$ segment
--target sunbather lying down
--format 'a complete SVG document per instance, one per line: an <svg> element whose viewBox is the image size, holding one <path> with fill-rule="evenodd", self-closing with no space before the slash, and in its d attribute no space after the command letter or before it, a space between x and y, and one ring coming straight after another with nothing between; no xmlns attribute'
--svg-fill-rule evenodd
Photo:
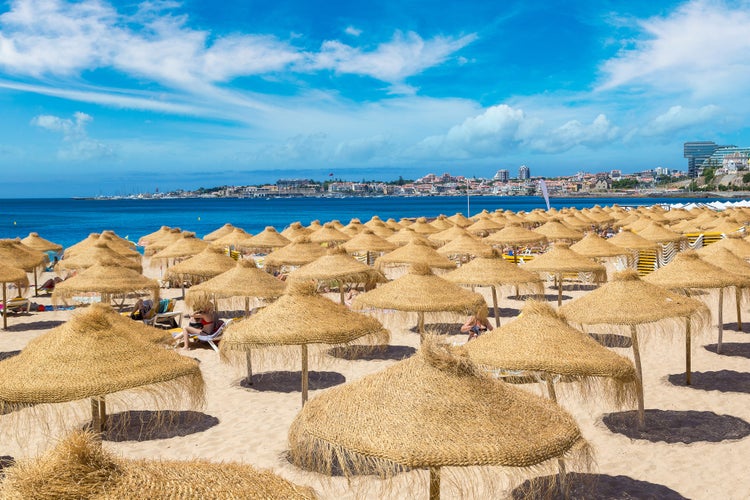
<svg viewBox="0 0 750 500"><path fill-rule="evenodd" d="M7 307L7 312L12 313L29 312L31 307L31 303L29 300L19 296L6 301L5 307Z"/></svg>

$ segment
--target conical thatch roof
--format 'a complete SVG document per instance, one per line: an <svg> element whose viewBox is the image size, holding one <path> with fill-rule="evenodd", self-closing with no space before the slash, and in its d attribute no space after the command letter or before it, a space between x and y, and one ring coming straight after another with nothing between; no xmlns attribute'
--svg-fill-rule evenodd
<svg viewBox="0 0 750 500"><path fill-rule="evenodd" d="M211 242L216 240L232 232L236 228L230 223L225 223L224 225L217 229L203 236L203 240Z"/></svg>
<svg viewBox="0 0 750 500"><path fill-rule="evenodd" d="M564 240L575 241L582 239L584 235L579 231L571 228L563 224L559 219L553 218L542 225L532 230L533 231L543 235L550 241Z"/></svg>
<svg viewBox="0 0 750 500"><path fill-rule="evenodd" d="M332 223L325 223L323 227L314 232L309 235L310 241L314 243L322 243L335 244L347 241L351 238L349 235L339 230Z"/></svg>
<svg viewBox="0 0 750 500"><path fill-rule="evenodd" d="M228 271L236 266L236 261L224 253L224 249L208 246L201 252L196 255L170 267L165 274L166 278L176 277L182 279L187 276L201 278L205 279L214 277Z"/></svg>
<svg viewBox="0 0 750 500"><path fill-rule="evenodd" d="M80 241L70 246L65 249L65 257L70 257L74 256L77 252L81 251L99 242L100 233L90 233L87 237Z"/></svg>
<svg viewBox="0 0 750 500"><path fill-rule="evenodd" d="M548 221L550 217L543 210L539 209L535 209L530 212L522 216L524 223L529 224L542 224Z"/></svg>
<svg viewBox="0 0 750 500"><path fill-rule="evenodd" d="M53 251L58 252L62 250L63 246L49 241L39 236L38 232L32 232L27 236L20 241L25 245L36 250L44 252L49 251Z"/></svg>
<svg viewBox="0 0 750 500"><path fill-rule="evenodd" d="M503 245L507 246L524 245L534 243L547 242L546 236L524 228L519 224L514 223L507 226L500 230L489 235L484 241L493 245Z"/></svg>
<svg viewBox="0 0 750 500"><path fill-rule="evenodd" d="M349 235L350 236L354 236L365 230L366 228L361 222L358 218L352 218L350 221L341 231Z"/></svg>
<svg viewBox="0 0 750 500"><path fill-rule="evenodd" d="M192 308L197 301L203 301L207 295L214 295L218 298L241 297L252 297L266 299L273 299L282 295L286 288L286 284L268 273L258 268L252 259L243 259L238 261L234 267L208 280L193 286L186 292L186 303Z"/></svg>
<svg viewBox="0 0 750 500"><path fill-rule="evenodd" d="M425 217L420 217L409 227L417 233L425 235L434 234L443 230L434 226L433 226L427 221Z"/></svg>
<svg viewBox="0 0 750 500"><path fill-rule="evenodd" d="M182 237L182 230L179 228L171 228L160 237L158 239L151 241L144 247L144 256L152 256L165 248ZM65 252L69 253L70 249Z"/></svg>
<svg viewBox="0 0 750 500"><path fill-rule="evenodd" d="M434 234L429 235L428 239L441 245L443 245L459 237L459 236L470 235L468 231L460 226L454 225L449 228Z"/></svg>
<svg viewBox="0 0 750 500"><path fill-rule="evenodd" d="M140 246L146 246L156 241L165 235L169 233L171 229L169 226L163 225L158 230L148 234L140 237L137 243L139 247Z"/></svg>
<svg viewBox="0 0 750 500"><path fill-rule="evenodd" d="M112 231L103 231L99 237L99 240L105 242L109 248L126 257L140 261L142 256L135 248L135 244L117 236Z"/></svg>
<svg viewBox="0 0 750 500"><path fill-rule="evenodd" d="M738 234L731 234L704 248L717 247L722 247L728 249L741 258L746 259L750 259L750 243Z"/></svg>
<svg viewBox="0 0 750 500"><path fill-rule="evenodd" d="M430 341L415 355L372 375L325 391L309 402L293 421L289 432L290 456L293 463L328 474L336 463L346 476L364 472L387 477L405 468L436 468L449 466L496 465L515 467L530 467L579 449L583 451L586 445L572 417L554 403L502 382L483 376L467 357L454 355L444 346L432 346ZM456 425L457 416L467 425Z"/></svg>
<svg viewBox="0 0 750 500"><path fill-rule="evenodd" d="M561 273L572 272L592 272L598 274L602 277L605 273L604 266L589 258L574 252L567 243L557 243L546 252L536 257L532 260L524 265L524 269L539 272Z"/></svg>
<svg viewBox="0 0 750 500"><path fill-rule="evenodd" d="M161 259L178 258L190 257L198 254L204 250L209 246L209 242L197 238L194 232L183 232L180 238L173 242L163 249L152 255L153 260Z"/></svg>
<svg viewBox="0 0 750 500"><path fill-rule="evenodd" d="M311 344L341 345L349 343L366 336L371 336L387 340L389 334L376 319L353 311L322 296L316 294L315 285L308 282L289 283L286 294L248 318L233 321L226 329L220 345L222 354L228 356L235 352L245 352L256 347Z"/></svg>
<svg viewBox="0 0 750 500"><path fill-rule="evenodd" d="M648 240L660 243L676 242L684 238L682 235L674 232L654 221L653 221L639 231L637 231L638 235Z"/></svg>
<svg viewBox="0 0 750 500"><path fill-rule="evenodd" d="M465 314L472 314L482 308L486 308L486 303L482 295L464 289L459 286L432 274L427 264L418 264L412 266L410 273L355 297L352 304L352 308L361 310L370 307L410 312L432 312L447 311Z"/></svg>
<svg viewBox="0 0 750 500"><path fill-rule="evenodd" d="M560 312L570 321L581 324L594 325L601 324L624 325L634 325L657 322L669 318L694 316L708 317L708 309L703 303L695 299L672 292L665 288L641 280L635 270L628 270L614 275L613 280L562 306Z"/></svg>
<svg viewBox="0 0 750 500"><path fill-rule="evenodd" d="M298 238L293 242L281 248L275 250L266 256L264 266L272 269L284 266L301 266L309 263L324 255L327 251L320 244L312 243L307 235Z"/></svg>
<svg viewBox="0 0 750 500"><path fill-rule="evenodd" d="M343 244L342 247L348 252L388 252L395 249L397 245L377 235L369 228L365 228L359 233Z"/></svg>
<svg viewBox="0 0 750 500"><path fill-rule="evenodd" d="M541 291L542 281L538 274L527 270L502 258L477 258L440 277L454 283L466 285L488 286L493 285L529 285L536 291Z"/></svg>
<svg viewBox="0 0 750 500"><path fill-rule="evenodd" d="M428 239L427 235L417 233L410 227L406 227L393 234L390 236L386 237L387 241L395 244L401 246L405 245L413 241L420 241L432 247L437 247L439 244Z"/></svg>
<svg viewBox="0 0 750 500"><path fill-rule="evenodd" d="M212 246L225 248L228 247L239 247L241 243L249 238L253 235L238 227L233 227L232 231L211 241Z"/></svg>
<svg viewBox="0 0 750 500"><path fill-rule="evenodd" d="M46 254L21 245L21 244L13 240L0 240L0 261L5 265L22 269L27 272L31 272L37 267L45 263L47 259Z"/></svg>
<svg viewBox="0 0 750 500"><path fill-rule="evenodd" d="M658 243L653 241L648 240L627 229L623 229L615 235L607 240L611 244L616 245L629 250L654 250L658 248Z"/></svg>
<svg viewBox="0 0 750 500"><path fill-rule="evenodd" d="M466 231L472 234L481 236L485 236L491 233L498 231L505 226L495 221L490 218L483 218L478 220L469 226L465 228Z"/></svg>
<svg viewBox="0 0 750 500"><path fill-rule="evenodd" d="M706 228L706 232L715 232L725 234L729 234L739 232L744 229L745 225L733 218L722 218L717 224Z"/></svg>
<svg viewBox="0 0 750 500"><path fill-rule="evenodd" d="M456 264L440 254L429 246L420 241L415 240L407 244L379 257L375 261L375 268L382 269L389 266L393 266L417 264L425 264L432 268L447 269L454 269Z"/></svg>
<svg viewBox="0 0 750 500"><path fill-rule="evenodd" d="M205 460L180 461L172 460L130 460L116 457L101 446L101 441L94 434L77 431L67 437L52 449L36 459L19 461L11 467L4 469L5 479L0 486L0 497L10 500L31 499L103 499L141 498L156 499L181 498L250 498L303 500L316 498L312 489L296 485L269 471L260 471L249 465L237 463L216 463Z"/></svg>
<svg viewBox="0 0 750 500"><path fill-rule="evenodd" d="M465 348L474 364L492 369L515 370L540 373L544 375L562 375L575 379L606 378L603 396L611 396L618 404L635 402L636 372L632 362L601 345L584 333L568 325L564 318L545 303L529 300L525 305L521 315L512 321L465 344Z"/></svg>
<svg viewBox="0 0 750 500"><path fill-rule="evenodd" d="M385 226L393 231L397 231L403 228L403 227L399 222L392 218L390 218L385 222Z"/></svg>
<svg viewBox="0 0 750 500"><path fill-rule="evenodd" d="M241 246L250 250L268 251L274 249L281 248L289 244L291 241L277 232L275 228L271 226L266 226L264 230L261 232L241 243Z"/></svg>
<svg viewBox="0 0 750 500"><path fill-rule="evenodd" d="M311 231L312 232L321 228L323 226L322 225L319 220L313 220L308 227Z"/></svg>
<svg viewBox="0 0 750 500"><path fill-rule="evenodd" d="M436 250L440 254L445 256L460 255L467 255L481 257L492 257L495 253L491 246L476 238L467 234L459 236Z"/></svg>
<svg viewBox="0 0 750 500"><path fill-rule="evenodd" d="M25 270L16 267L10 266L0 262L0 283L14 283L22 285L24 288L28 286L28 277Z"/></svg>
<svg viewBox="0 0 750 500"><path fill-rule="evenodd" d="M142 269L140 262L121 255L110 248L105 242L100 241L79 251L69 258L67 255L57 263L57 268L61 270L85 269L95 264L126 267L141 273Z"/></svg>
<svg viewBox="0 0 750 500"><path fill-rule="evenodd" d="M381 227L387 227L386 225L378 215L373 215L370 220L369 220L363 224L368 228Z"/></svg>
<svg viewBox="0 0 750 500"><path fill-rule="evenodd" d="M443 231L449 228L454 227L455 224L447 218L444 214L440 214L437 218L430 222L431 225L435 227L441 231Z"/></svg>
<svg viewBox="0 0 750 500"><path fill-rule="evenodd" d="M750 278L750 265L746 260L739 257L725 247L716 245L710 245L697 251L701 258L713 265L733 274L737 274L746 278Z"/></svg>
<svg viewBox="0 0 750 500"><path fill-rule="evenodd" d="M629 251L622 247L610 243L607 239L603 238L592 232L588 234L581 240L570 246L570 249L581 255L588 257L611 257L623 255L627 255Z"/></svg>
<svg viewBox="0 0 750 500"><path fill-rule="evenodd" d="M174 398L184 391L195 402L201 402L203 395L203 381L197 361L148 342L152 334L140 335L144 329L153 329L114 312L110 307L100 304L93 304L88 308L74 314L69 321L30 341L20 354L0 362L0 375L4 383L0 386L0 410L35 404L70 402L148 386L149 391L168 389L167 382L180 382L172 388Z"/></svg>
<svg viewBox="0 0 750 500"><path fill-rule="evenodd" d="M312 231L306 227L302 225L300 221L295 221L282 231L280 234L286 238L291 241L301 236L306 236L312 233Z"/></svg>
<svg viewBox="0 0 750 500"><path fill-rule="evenodd" d="M448 217L448 220L452 222L453 224L464 228L469 226L474 222L470 219L467 218L460 212Z"/></svg>
<svg viewBox="0 0 750 500"><path fill-rule="evenodd" d="M730 286L750 286L750 281L737 274L732 273L711 264L700 258L699 254L694 251L679 252L669 263L646 276L644 280L650 283L671 289L712 288L722 288Z"/></svg>
<svg viewBox="0 0 750 500"><path fill-rule="evenodd" d="M339 281L345 283L382 283L387 281L382 273L348 255L344 249L332 249L325 255L291 272L287 278L294 280Z"/></svg>
<svg viewBox="0 0 750 500"><path fill-rule="evenodd" d="M135 270L120 266L95 264L80 273L57 284L53 290L52 301L56 304L58 300L69 298L80 293L93 292L104 294L115 294L119 295L128 293L141 294L149 293L158 298L160 286L156 280L147 278Z"/></svg>

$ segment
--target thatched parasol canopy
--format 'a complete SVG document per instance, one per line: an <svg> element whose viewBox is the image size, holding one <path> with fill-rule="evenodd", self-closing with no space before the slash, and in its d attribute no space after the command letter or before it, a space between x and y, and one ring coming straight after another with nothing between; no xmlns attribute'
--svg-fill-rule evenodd
<svg viewBox="0 0 750 500"><path fill-rule="evenodd" d="M421 241L416 240L407 244L379 257L375 261L375 267L382 270L386 267L393 266L399 266L417 264L427 264L430 268L447 269L455 269L457 264L440 254L429 246Z"/></svg>
<svg viewBox="0 0 750 500"><path fill-rule="evenodd" d="M171 231L170 226L162 225L158 230L148 234L140 237L137 243L138 246L146 246L156 241Z"/></svg>
<svg viewBox="0 0 750 500"><path fill-rule="evenodd" d="M513 246L513 247L523 245L546 242L547 238L543 235L522 227L520 224L513 223L490 235L483 240L491 245Z"/></svg>
<svg viewBox="0 0 750 500"><path fill-rule="evenodd" d="M271 269L277 269L286 266L301 266L312 262L326 253L326 250L319 244L311 242L308 236L304 236L298 238L291 243L275 250L266 256L264 263L264 267Z"/></svg>
<svg viewBox="0 0 750 500"><path fill-rule="evenodd" d="M44 252L49 251L53 251L58 252L62 250L62 245L57 244L47 240L39 236L38 232L32 232L26 237L20 240L25 245L36 250Z"/></svg>
<svg viewBox="0 0 750 500"><path fill-rule="evenodd" d="M479 236L486 236L503 228L505 224L501 224L495 221L490 218L481 218L469 226L465 228L466 231L472 234Z"/></svg>
<svg viewBox="0 0 750 500"><path fill-rule="evenodd" d="M655 324L668 319L686 319L686 372L688 385L690 377L691 321L696 321L700 328L710 315L708 309L702 302L641 280L635 270L629 270L615 274L613 280L561 307L560 311L569 321L584 325L608 325L629 326L639 383L639 427L645 428L645 416L641 366L637 330L638 325Z"/></svg>
<svg viewBox="0 0 750 500"><path fill-rule="evenodd" d="M210 245L208 241L202 240L196 237L195 233L191 232L183 232L180 238L173 242L163 249L152 255L152 260L191 257L198 254L204 250Z"/></svg>
<svg viewBox="0 0 750 500"><path fill-rule="evenodd" d="M308 403L293 421L289 431L290 457L294 464L329 475L335 466L347 476L364 473L387 477L406 469L430 469L430 498L440 498L439 468L492 465L529 468L563 456L581 459L587 456L587 446L572 417L552 402L483 375L466 356L449 351L448 347L426 342L418 353L379 372L323 392Z"/></svg>
<svg viewBox="0 0 750 500"><path fill-rule="evenodd" d="M307 236L313 232L298 221L293 222L280 233L284 237L291 241L301 236Z"/></svg>
<svg viewBox="0 0 750 500"><path fill-rule="evenodd" d="M425 235L433 234L442 231L443 229L435 227L429 223L425 217L418 217L412 225L408 226L417 233Z"/></svg>
<svg viewBox="0 0 750 500"><path fill-rule="evenodd" d="M87 237L80 241L70 246L65 249L65 256L72 257L76 253L95 244L99 241L100 233L90 233Z"/></svg>
<svg viewBox="0 0 750 500"><path fill-rule="evenodd" d="M212 246L225 248L230 247L239 247L241 243L251 237L253 235L238 227L234 227L232 231L211 241Z"/></svg>
<svg viewBox="0 0 750 500"><path fill-rule="evenodd" d="M455 225L459 226L464 228L470 226L474 221L469 219L459 212L447 218L450 221Z"/></svg>
<svg viewBox="0 0 750 500"><path fill-rule="evenodd" d="M428 239L427 235L418 233L409 227L405 227L390 236L386 237L387 241L399 246L405 245L413 241L420 241L434 248L439 246L439 244Z"/></svg>
<svg viewBox="0 0 750 500"><path fill-rule="evenodd" d="M152 256L165 248L182 237L182 230L179 228L171 228L170 230L154 241L150 241L144 248L144 256ZM70 249L68 249L67 254Z"/></svg>
<svg viewBox="0 0 750 500"><path fill-rule="evenodd" d="M173 498L249 498L305 500L317 498L312 489L294 484L269 471L260 471L249 465L237 463L216 463L201 459L191 461L132 459L119 458L102 448L101 442L94 434L77 431L68 436L53 448L38 458L23 460L4 470L5 479L0 486L0 496L6 499L32 499L44 498L111 499L134 498L162 499Z"/></svg>
<svg viewBox="0 0 750 500"><path fill-rule="evenodd" d="M192 277L202 279L208 279L219 275L235 267L236 261L224 253L224 249L209 246L196 255L170 267L165 274L166 279L173 278L184 279L187 277Z"/></svg>
<svg viewBox="0 0 750 500"><path fill-rule="evenodd" d="M210 279L192 287L186 293L186 304L193 309L197 304L205 302L206 297L211 296L218 298L230 298L234 297L268 299L275 299L282 295L286 288L286 284L268 273L258 268L254 260L250 259L240 259L234 267ZM249 303L245 303L246 309L249 308Z"/></svg>
<svg viewBox="0 0 750 500"><path fill-rule="evenodd" d="M557 241L561 240L572 241L577 241L583 238L584 234L578 230L570 228L564 224L557 218L553 218L538 227L531 230L543 235L550 241Z"/></svg>
<svg viewBox="0 0 750 500"><path fill-rule="evenodd" d="M603 238L592 232L588 234L581 240L570 246L570 249L581 255L588 257L610 257L627 255L629 251L622 247L610 243L607 239Z"/></svg>
<svg viewBox="0 0 750 500"><path fill-rule="evenodd" d="M431 225L435 227L441 231L443 231L449 228L454 227L455 224L447 218L444 214L440 214L437 218L430 222Z"/></svg>
<svg viewBox="0 0 750 500"><path fill-rule="evenodd" d="M467 235L471 235L468 231L460 226L454 225L444 230L430 235L429 234L428 239L441 245L443 245L455 239L460 236Z"/></svg>
<svg viewBox="0 0 750 500"><path fill-rule="evenodd" d="M309 235L310 241L314 243L336 244L345 242L352 238L351 236L339 230L331 223L325 223L323 227L314 232Z"/></svg>
<svg viewBox="0 0 750 500"><path fill-rule="evenodd" d="M140 261L142 257L140 253L135 248L135 244L116 235L111 231L103 231L99 237L99 240L105 242L109 248L126 257Z"/></svg>
<svg viewBox="0 0 750 500"><path fill-rule="evenodd" d="M397 245L377 235L369 228L364 228L364 229L342 245L342 246L346 251L351 253L356 252L388 252L395 249Z"/></svg>
<svg viewBox="0 0 750 500"><path fill-rule="evenodd" d="M340 230L350 236L355 236L367 228L361 223L361 221L357 218L352 218L348 224Z"/></svg>
<svg viewBox="0 0 750 500"><path fill-rule="evenodd" d="M717 267L702 259L696 251L688 250L675 255L674 259L664 266L647 275L644 280L650 283L674 290L722 288L733 286L750 286L750 282L745 278Z"/></svg>
<svg viewBox="0 0 750 500"><path fill-rule="evenodd" d="M136 271L142 273L142 266L139 261L123 256L112 249L103 241L99 241L92 246L88 246L71 256L66 255L57 263L57 270L64 270L85 269L96 264L125 267Z"/></svg>
<svg viewBox="0 0 750 500"><path fill-rule="evenodd" d="M6 304L7 298L7 293L6 286L9 282L15 284L19 292L28 287L28 278L26 272L22 269L10 266L0 262L0 282L2 285L3 290L2 295L2 304ZM7 329L7 309L4 305L2 313L3 319L3 328Z"/></svg>
<svg viewBox="0 0 750 500"><path fill-rule="evenodd" d="M240 246L251 251L261 251L266 252L283 247L289 244L291 241L277 232L273 226L266 226L263 231L242 242Z"/></svg>
<svg viewBox="0 0 750 500"><path fill-rule="evenodd" d="M452 256L492 257L494 254L494 249L483 241L468 234L464 234L457 237L436 250L438 253L447 257Z"/></svg>
<svg viewBox="0 0 750 500"><path fill-rule="evenodd" d="M150 279L133 269L115 265L109 265L95 264L74 276L57 284L52 292L52 303L56 304L81 293L96 292L106 296L133 294L141 295L152 294L154 301L158 300L160 286L157 280Z"/></svg>
<svg viewBox="0 0 750 500"><path fill-rule="evenodd" d="M528 301L519 317L499 328L483 335L465 344L465 348L476 365L493 369L533 372L548 384L551 399L556 400L552 379L556 375L561 375L577 381L595 381L601 384L594 396L604 396L612 400L619 406L635 403L636 375L633 363L628 359L606 348L584 333L568 325L565 318L544 302ZM588 392L586 385L580 387Z"/></svg>
<svg viewBox="0 0 750 500"><path fill-rule="evenodd" d="M639 231L637 231L638 235L648 240L659 243L677 242L683 239L682 235L673 231L654 221L653 221Z"/></svg>
<svg viewBox="0 0 750 500"><path fill-rule="evenodd" d="M155 329L116 313L107 305L93 304L88 308L74 314L69 321L30 341L20 354L0 362L0 375L4 383L0 386L0 411L39 404L71 402L89 398L97 398L127 390L143 388L144 394L153 394L155 401L167 401L185 396L195 404L202 403L204 386L198 362L150 342L153 333L142 335L143 331Z"/></svg>
<svg viewBox="0 0 750 500"><path fill-rule="evenodd" d="M738 256L746 260L750 260L750 244L741 234L730 234L714 243L711 244L703 248L723 247L731 251ZM698 253L702 253L704 249L700 249Z"/></svg>
<svg viewBox="0 0 750 500"><path fill-rule="evenodd" d="M18 241L13 240L4 239L0 241L0 262L6 265L22 269L28 272L32 272L38 267L42 265L47 261L47 257L44 253L25 246Z"/></svg>
<svg viewBox="0 0 750 500"><path fill-rule="evenodd" d="M224 225L217 229L203 236L203 240L211 242L216 240L232 232L236 228L230 223L225 223Z"/></svg>
<svg viewBox="0 0 750 500"><path fill-rule="evenodd" d="M658 243L644 238L628 229L623 229L612 237L607 239L608 242L623 248L631 250L655 250L660 247Z"/></svg>
<svg viewBox="0 0 750 500"><path fill-rule="evenodd" d="M302 346L302 404L307 401L307 350L309 344L326 345L345 345L357 342L375 342L380 345L388 342L390 335L376 319L360 314L317 294L315 285L310 282L293 282L288 284L287 293L255 314L242 320L233 321L226 329L220 345L220 351L224 359L240 359L248 362L248 373L251 381L249 357L246 353L262 348L285 346Z"/></svg>

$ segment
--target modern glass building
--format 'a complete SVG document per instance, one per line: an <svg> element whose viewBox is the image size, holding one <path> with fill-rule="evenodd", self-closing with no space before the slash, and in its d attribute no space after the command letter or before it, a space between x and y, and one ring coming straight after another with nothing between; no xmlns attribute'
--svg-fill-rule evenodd
<svg viewBox="0 0 750 500"><path fill-rule="evenodd" d="M703 167L704 162L710 158L718 148L732 148L737 147L732 145L722 146L718 145L714 142L710 141L693 141L684 143L684 157L688 159L688 178L695 178L699 176Z"/></svg>
<svg viewBox="0 0 750 500"><path fill-rule="evenodd" d="M530 179L530 169L526 165L522 165L519 169L518 176L519 180L526 180Z"/></svg>

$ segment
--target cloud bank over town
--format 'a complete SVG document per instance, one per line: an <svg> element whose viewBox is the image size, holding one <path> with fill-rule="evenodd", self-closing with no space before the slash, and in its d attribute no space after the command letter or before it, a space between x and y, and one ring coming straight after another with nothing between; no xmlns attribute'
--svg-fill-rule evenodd
<svg viewBox="0 0 750 500"><path fill-rule="evenodd" d="M494 6L472 1L426 12L420 2L316 6L290 1L271 6L229 1L221 8L170 1L128 2L41 0L14 0L5 4L0 13L0 164L16 167L20 176L0 189L0 196L111 194L114 190L195 187L196 183L233 184L264 182L300 172L352 172L368 178L421 175L433 170L490 177L497 169L530 165L533 174L551 176L611 169L632 171L660 166L685 169L681 144L691 139L750 145L745 94L750 80L749 44L750 4L744 1L632 2L576 2L575 6L551 4L543 17L539 6L513 1ZM33 177L37 192L22 192ZM149 182L131 183L148 171Z"/></svg>

